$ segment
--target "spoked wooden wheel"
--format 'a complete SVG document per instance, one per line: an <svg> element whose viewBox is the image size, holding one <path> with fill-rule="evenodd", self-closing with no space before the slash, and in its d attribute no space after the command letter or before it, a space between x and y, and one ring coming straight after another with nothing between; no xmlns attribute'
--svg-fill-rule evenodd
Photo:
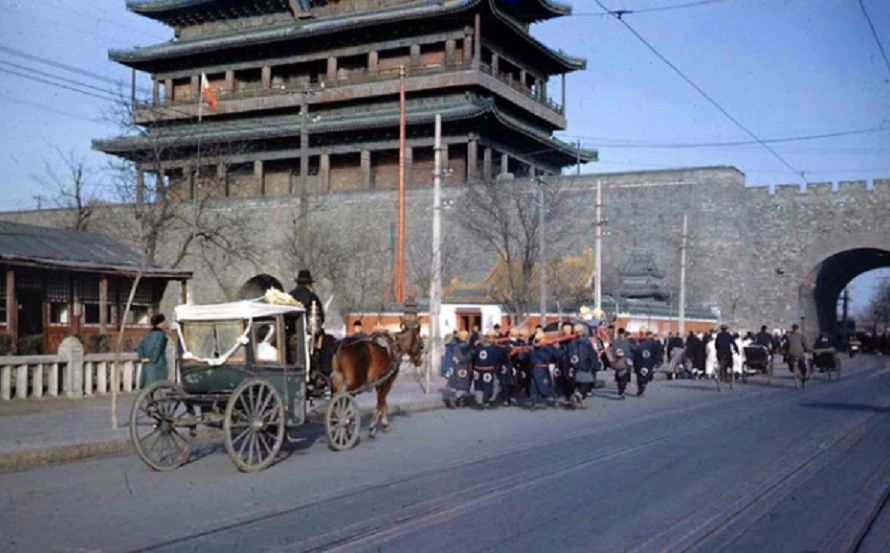
<svg viewBox="0 0 890 553"><path fill-rule="evenodd" d="M352 395L344 392L334 396L329 403L325 419L325 429L329 447L337 452L352 448L358 440L360 429L360 414L356 400Z"/></svg>
<svg viewBox="0 0 890 553"><path fill-rule="evenodd" d="M268 381L258 378L250 378L241 383L233 392L227 404L223 426L226 449L232 461L242 472L253 472L267 468L275 459L284 441L285 427L285 411L279 393Z"/></svg>
<svg viewBox="0 0 890 553"><path fill-rule="evenodd" d="M187 462L192 448L190 432L194 427L194 421L188 421L190 416L188 407L183 399L183 392L179 386L170 381L158 381L151 384L140 392L132 408L130 418L130 437L138 456L151 468L158 471L167 471L177 468ZM191 422L190 427L185 424Z"/></svg>

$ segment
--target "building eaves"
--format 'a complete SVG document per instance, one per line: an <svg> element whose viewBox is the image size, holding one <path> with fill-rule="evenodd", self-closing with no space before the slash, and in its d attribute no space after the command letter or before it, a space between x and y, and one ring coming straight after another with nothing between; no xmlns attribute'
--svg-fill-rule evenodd
<svg viewBox="0 0 890 553"><path fill-rule="evenodd" d="M499 6L501 10L508 12L515 18L524 22L534 22L546 20L570 14L573 11L570 5L556 2L552 0L531 0L524 2L520 2L500 0Z"/></svg>
<svg viewBox="0 0 890 553"><path fill-rule="evenodd" d="M150 135L129 136L110 139L93 141L93 148L108 153L116 154L165 145L189 146L204 142L224 142L240 140L281 138L300 135L300 115L256 118L250 121L213 122L154 129ZM310 121L308 127L310 134L319 134L394 126L398 123L399 111L395 108L360 114L326 117L318 121ZM493 101L475 98L470 102L435 104L407 110L406 119L408 125L419 125L433 122L437 113L441 114L444 121L455 121L473 118L492 110Z"/></svg>
<svg viewBox="0 0 890 553"><path fill-rule="evenodd" d="M100 272L118 272L124 274L136 274L140 268L140 256L122 244L105 235L97 233L28 225L0 220L0 261L15 265L26 265L53 268ZM144 274L154 276L165 276L173 278L191 278L191 272L152 266L142 268Z"/></svg>
<svg viewBox="0 0 890 553"><path fill-rule="evenodd" d="M419 0L411 4L363 12L273 24L249 31L239 30L202 37L177 40L146 47L138 47L128 50L109 50L109 59L133 67L143 63L217 51L226 48L264 44L285 40L315 36L346 30L355 30L380 24L387 24L422 19L429 16L452 16L486 4L495 18L512 28L535 48L568 71L586 68L586 60L551 49L530 35L519 22L498 8L494 0Z"/></svg>

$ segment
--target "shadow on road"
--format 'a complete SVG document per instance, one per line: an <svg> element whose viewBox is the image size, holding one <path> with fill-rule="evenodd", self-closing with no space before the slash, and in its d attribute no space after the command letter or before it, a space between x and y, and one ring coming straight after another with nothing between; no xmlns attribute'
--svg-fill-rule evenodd
<svg viewBox="0 0 890 553"><path fill-rule="evenodd" d="M798 405L804 407L828 410L838 410L861 411L881 413L890 413L890 407L853 403L823 402L802 402Z"/></svg>

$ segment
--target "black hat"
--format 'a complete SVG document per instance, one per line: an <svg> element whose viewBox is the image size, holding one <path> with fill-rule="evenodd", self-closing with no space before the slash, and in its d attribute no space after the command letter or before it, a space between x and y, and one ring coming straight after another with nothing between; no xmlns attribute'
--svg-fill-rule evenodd
<svg viewBox="0 0 890 553"><path fill-rule="evenodd" d="M300 270L297 277L296 282L298 284L313 284L314 281L309 270Z"/></svg>

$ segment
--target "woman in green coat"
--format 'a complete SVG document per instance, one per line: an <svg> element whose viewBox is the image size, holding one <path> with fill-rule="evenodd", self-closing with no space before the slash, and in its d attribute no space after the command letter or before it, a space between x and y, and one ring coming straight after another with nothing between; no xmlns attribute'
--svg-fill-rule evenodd
<svg viewBox="0 0 890 553"><path fill-rule="evenodd" d="M156 314L151 318L152 329L142 339L137 350L137 354L142 363L142 380L139 386L144 387L158 380L165 380L169 378L166 355L167 337L164 331L166 320L164 314Z"/></svg>

